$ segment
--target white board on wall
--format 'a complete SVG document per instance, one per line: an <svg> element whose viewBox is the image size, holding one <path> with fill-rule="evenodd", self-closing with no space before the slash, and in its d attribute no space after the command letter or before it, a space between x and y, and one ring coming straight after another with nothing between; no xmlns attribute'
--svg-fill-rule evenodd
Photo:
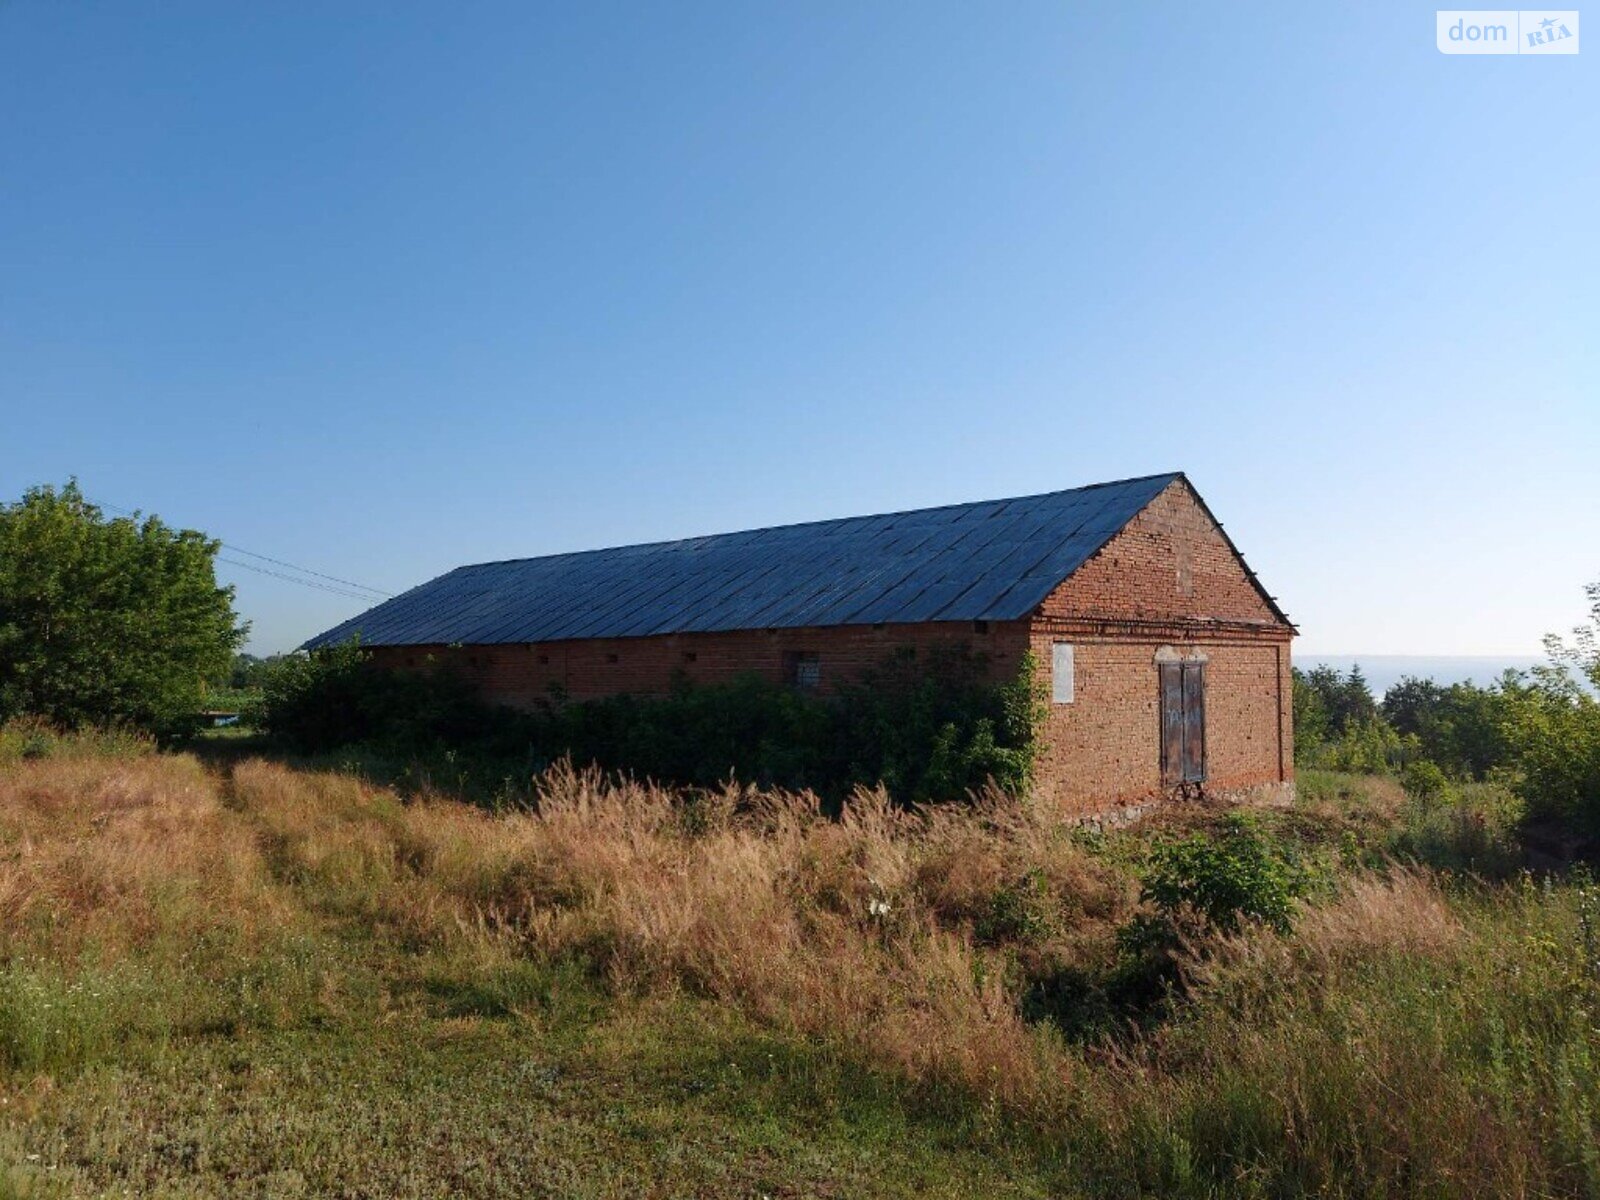
<svg viewBox="0 0 1600 1200"><path fill-rule="evenodd" d="M1056 704L1073 704L1075 687L1074 672L1074 647L1071 643L1055 642L1052 648L1052 702Z"/></svg>

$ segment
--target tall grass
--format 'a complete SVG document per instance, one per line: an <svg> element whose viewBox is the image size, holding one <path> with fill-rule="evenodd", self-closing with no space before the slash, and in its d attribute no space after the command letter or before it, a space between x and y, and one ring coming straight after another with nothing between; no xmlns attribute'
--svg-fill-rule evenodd
<svg viewBox="0 0 1600 1200"><path fill-rule="evenodd" d="M135 753L111 754L104 736L51 737L48 752L15 760L0 771L0 1068L61 1071L95 1060L131 1041L158 1042L181 1032L278 1022L316 986L306 967L306 933L292 898L274 884L251 825L224 805L217 781L190 758L156 755L135 744Z"/></svg>
<svg viewBox="0 0 1600 1200"><path fill-rule="evenodd" d="M314 1020L339 964L327 931L358 930L406 954L451 955L477 964L473 1011L522 1012L560 972L579 972L622 1004L683 997L718 1006L796 1043L828 1046L934 1113L996 1129L1052 1158L1070 1184L1107 1195L1586 1195L1600 1190L1595 1098L1600 1095L1600 895L1584 883L1494 883L1424 867L1350 863L1284 930L1191 927L1161 1021L1110 1010L1101 1021L1073 1025L1072 997L1127 967L1124 931L1139 913L1138 842L1165 827L1092 841L1038 809L994 796L970 808L913 813L861 792L834 821L811 796L732 789L691 796L558 768L539 779L534 806L496 814L438 797L411 802L350 777L250 760L222 780L183 757L96 759L61 755L16 762L0 780L0 955L0 1073L66 1069L122 1053L120 1044ZM1411 821L1403 796L1347 794L1332 780L1295 809L1270 814L1283 836L1321 837L1336 859L1348 834L1374 847Z"/></svg>
<svg viewBox="0 0 1600 1200"><path fill-rule="evenodd" d="M860 793L840 821L828 819L814 796L727 791L686 803L669 791L557 768L543 779L535 810L496 816L446 801L399 805L393 796L335 776L310 776L254 761L234 773L240 803L262 823L275 867L331 912L382 920L412 939L477 938L545 959L579 958L625 994L680 989L736 1005L753 1018L802 1035L838 1038L919 1081L952 1082L988 1097L1021 1100L1052 1088L1068 1062L1045 1054L1047 1039L1023 1020L1008 991L1019 952L1088 959L1110 951L1115 922L1133 902L1132 880L1081 850L1067 830L997 797L971 812L911 816L880 793ZM1048 926L1000 932L989 921L987 945L974 936L1008 888L1031 878L1052 916Z"/></svg>

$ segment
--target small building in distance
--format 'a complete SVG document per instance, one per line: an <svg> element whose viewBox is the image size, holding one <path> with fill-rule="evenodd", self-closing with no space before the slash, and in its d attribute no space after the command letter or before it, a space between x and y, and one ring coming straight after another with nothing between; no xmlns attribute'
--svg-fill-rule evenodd
<svg viewBox="0 0 1600 1200"><path fill-rule="evenodd" d="M1026 497L808 523L674 541L464 566L404 593L308 641L306 649L337 645L357 636L379 666L409 670L440 661L458 668L491 701L526 707L559 688L572 699L667 691L679 673L699 683L727 681L747 671L820 692L901 650L963 643L980 653L995 678L1013 676L1030 650L1050 702L1038 791L1070 814L1099 813L1182 791L1230 794L1287 788L1293 781L1290 650L1294 629L1183 473L1169 473Z"/></svg>

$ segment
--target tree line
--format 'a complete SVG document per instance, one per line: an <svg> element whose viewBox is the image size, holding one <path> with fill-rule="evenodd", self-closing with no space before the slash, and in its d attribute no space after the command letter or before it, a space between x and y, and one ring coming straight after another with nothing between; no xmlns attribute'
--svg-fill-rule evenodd
<svg viewBox="0 0 1600 1200"><path fill-rule="evenodd" d="M1451 782L1502 781L1525 803L1530 819L1556 821L1593 838L1600 835L1600 591L1600 582L1588 587L1589 619L1568 637L1550 636L1545 643L1549 663L1526 672L1508 671L1487 687L1464 682L1442 685L1427 679L1405 677L1378 700L1357 665L1345 674L1326 666L1294 671L1293 712L1297 767L1403 775L1415 790L1434 791Z"/></svg>

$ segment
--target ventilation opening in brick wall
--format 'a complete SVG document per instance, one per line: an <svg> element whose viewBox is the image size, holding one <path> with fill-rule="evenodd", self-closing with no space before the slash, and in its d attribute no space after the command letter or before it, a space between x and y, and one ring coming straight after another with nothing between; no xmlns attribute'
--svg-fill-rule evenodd
<svg viewBox="0 0 1600 1200"><path fill-rule="evenodd" d="M820 685L822 672L820 654L813 651L787 651L784 655L784 673L786 681L790 686L803 690L814 689Z"/></svg>

